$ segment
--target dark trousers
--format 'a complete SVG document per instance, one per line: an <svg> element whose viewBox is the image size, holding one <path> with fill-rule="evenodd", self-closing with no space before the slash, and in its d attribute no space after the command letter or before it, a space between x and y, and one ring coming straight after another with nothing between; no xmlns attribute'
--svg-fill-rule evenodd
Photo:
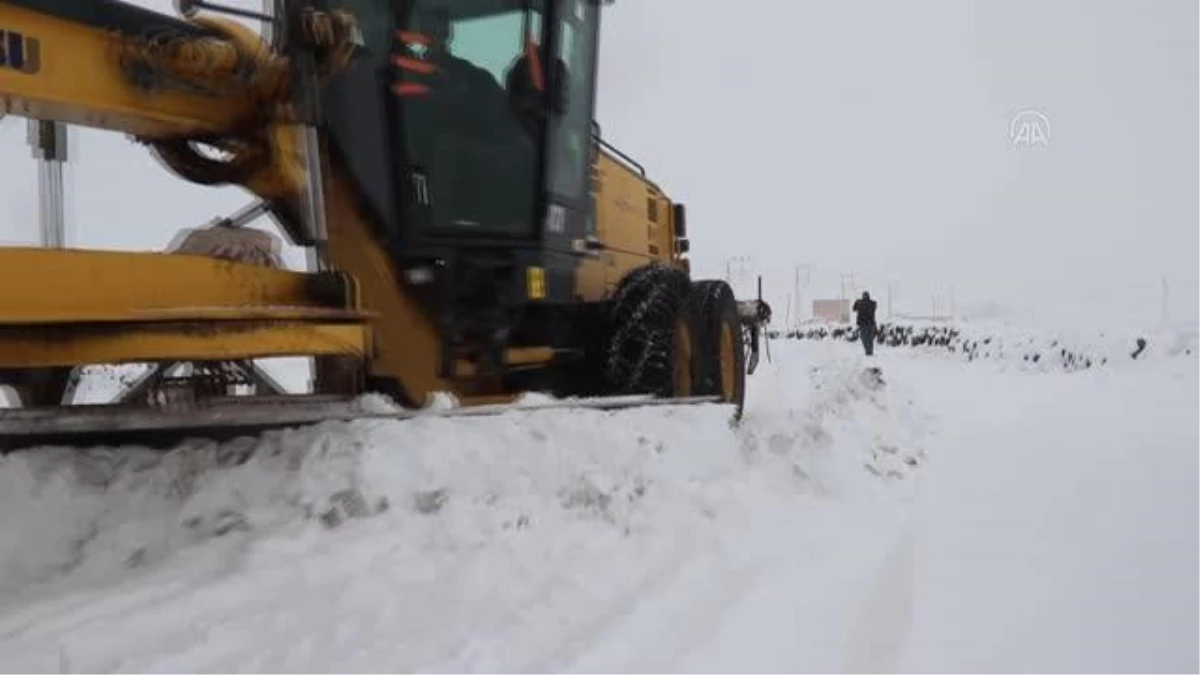
<svg viewBox="0 0 1200 675"><path fill-rule="evenodd" d="M873 351L875 336L875 327L868 325L861 325L858 327L860 340L862 342L866 355L869 356L873 355Z"/></svg>

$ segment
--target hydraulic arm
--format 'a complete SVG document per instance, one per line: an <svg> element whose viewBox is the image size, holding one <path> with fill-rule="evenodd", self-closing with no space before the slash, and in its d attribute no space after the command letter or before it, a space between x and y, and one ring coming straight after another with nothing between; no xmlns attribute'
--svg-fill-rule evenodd
<svg viewBox="0 0 1200 675"><path fill-rule="evenodd" d="M241 184L265 199L283 202L303 198L306 176L301 147L307 121L292 56L272 51L258 34L234 20L197 16L188 23L115 0L0 0L0 113L127 133L152 147L169 168L198 184ZM307 11L296 19L292 37L294 53L313 54L319 78L337 73L350 62L357 28L348 14Z"/></svg>

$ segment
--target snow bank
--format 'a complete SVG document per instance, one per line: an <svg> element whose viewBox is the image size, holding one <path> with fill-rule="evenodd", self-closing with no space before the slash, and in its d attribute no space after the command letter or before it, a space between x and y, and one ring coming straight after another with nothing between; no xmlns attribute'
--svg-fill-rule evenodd
<svg viewBox="0 0 1200 675"><path fill-rule="evenodd" d="M720 591L720 567L745 533L788 523L788 536L819 535L822 519L847 518L829 531L866 533L888 517L838 514L829 504L858 503L867 511L904 497L896 488L924 462L920 415L903 386L864 375L860 361L846 357L807 371L803 365L767 369L752 381L749 409L739 429L729 426L727 409L715 406L620 411L517 411L502 417L332 423L221 444L198 443L163 454L135 448L31 451L0 458L0 657L6 668L57 670L521 670L572 663L612 622L677 575L699 574ZM706 578L694 564L714 560Z"/></svg>
<svg viewBox="0 0 1200 675"><path fill-rule="evenodd" d="M913 322L909 323L881 323L877 345L882 349L895 348L908 349L926 355L947 355L969 361L987 361L1026 371L1077 371L1100 367L1124 365L1163 359L1196 358L1200 353L1200 332L1195 328L1165 328L1150 330L1052 331L1023 328L992 322L970 322L948 323ZM858 332L854 326L831 324L813 326L787 333L781 337L809 341L858 341Z"/></svg>

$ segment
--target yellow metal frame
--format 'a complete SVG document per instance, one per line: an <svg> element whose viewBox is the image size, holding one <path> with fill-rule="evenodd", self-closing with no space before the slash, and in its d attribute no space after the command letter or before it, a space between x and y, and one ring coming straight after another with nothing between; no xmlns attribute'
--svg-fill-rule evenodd
<svg viewBox="0 0 1200 675"><path fill-rule="evenodd" d="M168 361L217 361L289 356L338 355L365 356L369 345L363 326L349 323L283 321L277 322L245 321L207 321L184 323L137 323L82 326L62 325L0 329L0 367L34 368L91 364Z"/></svg>
<svg viewBox="0 0 1200 675"><path fill-rule="evenodd" d="M0 287L6 291L0 296L0 325L154 320L155 313L163 320L184 320L192 318L213 318L213 314L233 313L232 319L267 310L300 313L324 310L360 311L356 297L324 298L316 275L245 264L203 256L168 253L4 247L0 249Z"/></svg>
<svg viewBox="0 0 1200 675"><path fill-rule="evenodd" d="M0 248L0 288L12 289L0 295L0 368L22 368L168 360L224 360L307 355L342 355L368 357L372 354L370 315L360 308L357 289L349 278L291 272L199 256L137 252Z"/></svg>

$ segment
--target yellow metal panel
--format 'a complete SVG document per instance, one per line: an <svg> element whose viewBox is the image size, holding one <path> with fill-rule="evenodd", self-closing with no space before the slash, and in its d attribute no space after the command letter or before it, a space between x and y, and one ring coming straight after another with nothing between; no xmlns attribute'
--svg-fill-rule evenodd
<svg viewBox="0 0 1200 675"><path fill-rule="evenodd" d="M647 195L647 203L653 203L656 216L656 220L650 223L648 230L648 246L650 254L659 260L669 261L674 259L674 246L673 229L671 225L671 204L663 195L653 191Z"/></svg>
<svg viewBox="0 0 1200 675"><path fill-rule="evenodd" d="M646 233L648 224L647 213L647 183L643 178L612 158L606 153L600 153L598 169L601 185L597 202L599 235L605 246L620 252L644 258L648 256Z"/></svg>
<svg viewBox="0 0 1200 675"><path fill-rule="evenodd" d="M227 322L155 324L110 324L102 326L30 326L0 329L0 368L27 368L136 362L225 360L312 355L367 355L370 350L369 328L365 325L342 323L291 322Z"/></svg>
<svg viewBox="0 0 1200 675"><path fill-rule="evenodd" d="M673 227L670 202L647 179L613 157L608 152L600 151L597 158L594 172L598 185L596 193L597 235L605 247L597 258L586 259L577 270L576 283L580 296L586 300L598 300L606 296L629 271L655 260L678 262L674 252ZM649 216L650 201L655 203L657 218L653 223Z"/></svg>
<svg viewBox="0 0 1200 675"><path fill-rule="evenodd" d="M324 281L315 276L198 256L137 252L0 248L0 288L23 290L0 294L0 324L57 323L69 322L145 320L157 313L166 318L199 318L223 315L245 316L250 312L275 307L299 308L292 312L339 306L318 287ZM350 304L350 299L341 298L341 305Z"/></svg>
<svg viewBox="0 0 1200 675"><path fill-rule="evenodd" d="M381 318L372 322L374 354L369 365L370 375L393 378L417 406L425 405L436 391L455 391L453 384L439 376L440 343L436 325L420 309L407 291L389 254L376 237L348 180L337 177L345 174L339 161L336 172L326 156L326 198L330 256L335 268L348 272L358 281L363 308L378 313Z"/></svg>

